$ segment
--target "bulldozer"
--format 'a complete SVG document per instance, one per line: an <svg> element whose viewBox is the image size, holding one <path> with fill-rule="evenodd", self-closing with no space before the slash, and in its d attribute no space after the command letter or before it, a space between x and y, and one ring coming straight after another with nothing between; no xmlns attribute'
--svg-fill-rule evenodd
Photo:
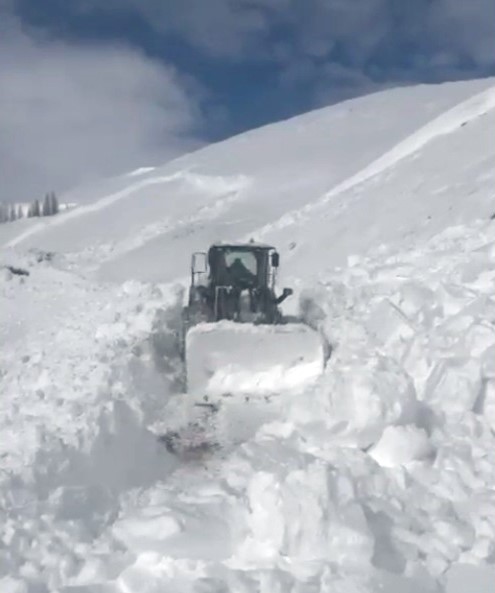
<svg viewBox="0 0 495 593"><path fill-rule="evenodd" d="M196 406L206 406L216 410L221 405L264 403L278 397L280 393L301 388L316 380L323 370L325 361L325 349L320 334L297 318L284 316L280 306L294 291L285 287L277 297L276 284L281 257L273 246L252 241L245 243L215 243L205 252L197 252L192 255L190 284L187 303L183 310L181 347L186 377L186 392Z"/></svg>

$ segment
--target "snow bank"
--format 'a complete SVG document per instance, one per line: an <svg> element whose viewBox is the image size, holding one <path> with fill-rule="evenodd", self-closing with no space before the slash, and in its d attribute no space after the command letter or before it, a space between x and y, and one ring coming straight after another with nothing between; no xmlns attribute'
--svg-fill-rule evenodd
<svg viewBox="0 0 495 593"><path fill-rule="evenodd" d="M170 288L159 289L132 283L119 287L96 286L66 270L66 262L62 257L39 252L25 254L3 251L1 264L25 271L30 275L20 275L5 269L0 289L0 330L2 342L9 345L0 358L1 400L0 515L0 574L9 574L1 590L54 590L80 573L102 574L100 568L91 568L91 563L112 562L113 552L91 552L88 546L106 526L116 511L115 500L128 489L153 483L171 473L178 465L146 427L147 419L163 410L177 372L170 352L164 352L164 344L171 343L174 328L167 325L167 313L173 311L178 298ZM166 355L169 372L167 377L160 359ZM61 535L54 539L53 531L55 524Z"/></svg>

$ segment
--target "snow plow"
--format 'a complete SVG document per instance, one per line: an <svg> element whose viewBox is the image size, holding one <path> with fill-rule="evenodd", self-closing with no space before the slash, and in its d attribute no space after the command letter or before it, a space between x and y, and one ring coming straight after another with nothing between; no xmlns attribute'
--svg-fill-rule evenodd
<svg viewBox="0 0 495 593"><path fill-rule="evenodd" d="M315 381L323 371L325 360L325 348L320 335L301 321L287 318L281 313L280 304L293 293L286 287L278 297L275 289L280 256L273 246L250 242L246 243L214 243L207 252L194 253L191 262L191 279L188 302L183 311L182 353L184 358L188 398L193 405L217 409L222 406L231 408L235 404L252 408L258 403L266 404L283 392L300 389Z"/></svg>

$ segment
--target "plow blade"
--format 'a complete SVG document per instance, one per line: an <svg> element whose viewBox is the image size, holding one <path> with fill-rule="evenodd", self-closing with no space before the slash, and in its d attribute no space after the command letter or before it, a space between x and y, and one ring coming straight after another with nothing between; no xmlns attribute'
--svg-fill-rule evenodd
<svg viewBox="0 0 495 593"><path fill-rule="evenodd" d="M222 321L215 323L200 323L188 331L186 338L186 356L187 390L195 403L215 405L229 398L252 402L265 401L272 395L290 390L300 389L316 381L323 371L325 360L325 349L320 335L304 324L292 323L280 325L258 325Z"/></svg>

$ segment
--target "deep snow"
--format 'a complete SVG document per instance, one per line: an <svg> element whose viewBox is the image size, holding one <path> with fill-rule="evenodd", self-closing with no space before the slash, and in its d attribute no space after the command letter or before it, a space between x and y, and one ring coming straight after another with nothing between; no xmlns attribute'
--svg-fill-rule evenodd
<svg viewBox="0 0 495 593"><path fill-rule="evenodd" d="M494 177L495 88L492 80L392 90L351 101L240 136L156 169L143 169L104 184L106 195L51 221L22 221L0 227L0 240L5 246L0 259L0 379L1 383L0 502L0 592L115 592L254 593L385 592L486 593L495 581L495 267ZM229 440L221 450L202 449L173 456L156 436L185 422L176 332L189 254L215 238L260 237L281 247L284 284L294 285L301 314L324 333L334 350L322 377L313 387L283 392L275 418L242 444ZM19 276L2 265L25 269L30 275ZM56 251L52 258L32 247Z"/></svg>

